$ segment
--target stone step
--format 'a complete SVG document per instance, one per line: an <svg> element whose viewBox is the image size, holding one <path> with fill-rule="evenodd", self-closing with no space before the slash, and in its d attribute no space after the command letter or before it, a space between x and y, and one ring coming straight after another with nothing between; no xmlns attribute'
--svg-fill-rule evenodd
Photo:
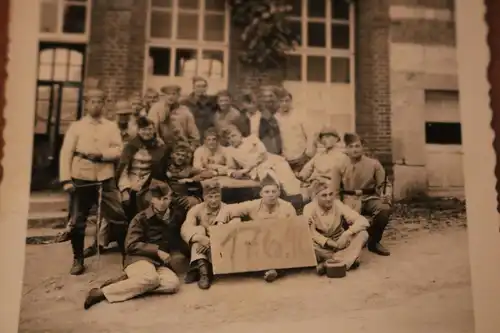
<svg viewBox="0 0 500 333"><path fill-rule="evenodd" d="M30 197L30 201L29 212L32 213L55 212L66 212L68 209L69 199L67 194L63 193L45 193L32 193Z"/></svg>
<svg viewBox="0 0 500 333"><path fill-rule="evenodd" d="M35 228L45 228L64 227L67 221L67 217L68 213L63 211L56 211L34 212L30 212L28 215L28 229Z"/></svg>

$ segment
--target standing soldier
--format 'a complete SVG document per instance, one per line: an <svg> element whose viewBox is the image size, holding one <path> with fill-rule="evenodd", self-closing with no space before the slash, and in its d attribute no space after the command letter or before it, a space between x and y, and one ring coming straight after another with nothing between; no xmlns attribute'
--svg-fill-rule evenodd
<svg viewBox="0 0 500 333"><path fill-rule="evenodd" d="M117 119L118 126L120 130L123 143L125 144L131 140L132 138L136 136L137 132L137 127L136 120L134 115L134 111L128 101L123 100L117 102L115 108L115 112Z"/></svg>
<svg viewBox="0 0 500 333"><path fill-rule="evenodd" d="M120 195L114 178L115 172L115 164L120 156L122 149L122 142L120 132L116 124L104 117L103 110L105 99L104 91L93 89L86 92L84 99L85 116L81 119L72 123L66 133L60 155L60 180L65 191L71 194L71 216L73 220L70 233L72 247L74 259L70 274L79 275L84 272L84 243L86 224L92 206L98 201L99 189L102 189L101 202L97 203L102 205L102 216L116 228L117 238L120 247L123 251L124 241L127 225L127 220L120 201Z"/></svg>
<svg viewBox="0 0 500 333"><path fill-rule="evenodd" d="M261 117L259 127L259 137L265 146L268 152L278 155L282 155L282 146L280 128L277 120L275 116L279 106L277 98L279 90L277 87L271 86L265 86L261 88Z"/></svg>
<svg viewBox="0 0 500 333"><path fill-rule="evenodd" d="M189 144L191 148L191 154L200 144L200 135L193 115L186 106L178 104L181 90L180 86L174 85L161 87L160 91L164 94L165 100L157 103L152 107L148 116L155 124L156 130L160 137L167 145L171 145L176 142L183 141Z"/></svg>
<svg viewBox="0 0 500 333"><path fill-rule="evenodd" d="M194 116L196 125L201 136L210 128L214 126L214 114L216 107L216 99L212 96L207 95L208 84L207 80L200 76L196 76L192 79L193 87L193 92L181 103L187 106L193 115ZM203 143L203 136L201 139Z"/></svg>
<svg viewBox="0 0 500 333"><path fill-rule="evenodd" d="M142 94L137 93L133 93L129 98L129 102L131 107L132 107L135 116L138 117L141 115L141 109L142 111L144 107L143 102L141 95Z"/></svg>
<svg viewBox="0 0 500 333"><path fill-rule="evenodd" d="M139 112L139 115L144 117L148 115L150 110L153 105L159 101L159 94L156 90L152 88L148 88L144 96L143 103L144 108Z"/></svg>

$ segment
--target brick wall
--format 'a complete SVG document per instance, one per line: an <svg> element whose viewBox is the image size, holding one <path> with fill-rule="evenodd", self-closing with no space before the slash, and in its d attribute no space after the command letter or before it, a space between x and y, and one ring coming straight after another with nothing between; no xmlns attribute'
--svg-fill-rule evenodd
<svg viewBox="0 0 500 333"><path fill-rule="evenodd" d="M97 79L101 88L105 90L115 99L127 96L133 92L142 91L144 69L146 36L145 36L147 8L147 0L93 0L92 5L90 37L87 56L87 70L86 77Z"/></svg>
<svg viewBox="0 0 500 333"><path fill-rule="evenodd" d="M381 160L390 175L392 171L391 116L389 70L389 31L390 27L389 14L389 0L372 0L368 1L358 1L356 9L356 61L356 130L367 142L374 155Z"/></svg>

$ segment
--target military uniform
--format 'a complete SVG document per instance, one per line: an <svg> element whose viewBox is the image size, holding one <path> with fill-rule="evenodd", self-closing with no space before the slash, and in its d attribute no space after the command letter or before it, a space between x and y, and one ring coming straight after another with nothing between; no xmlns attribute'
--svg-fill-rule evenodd
<svg viewBox="0 0 500 333"><path fill-rule="evenodd" d="M60 155L60 180L66 190L71 192L70 208L73 221L70 232L74 258L71 274L83 274L84 241L87 218L92 207L98 200L98 184L102 184L102 195L101 208L102 216L113 226L118 235L118 240L122 248L127 222L120 200L119 192L114 178L115 172L115 163L119 159L123 146L119 129L115 123L101 116L86 115L81 119L72 123L66 133ZM104 102L105 96L101 90L91 90L86 93L84 102Z"/></svg>

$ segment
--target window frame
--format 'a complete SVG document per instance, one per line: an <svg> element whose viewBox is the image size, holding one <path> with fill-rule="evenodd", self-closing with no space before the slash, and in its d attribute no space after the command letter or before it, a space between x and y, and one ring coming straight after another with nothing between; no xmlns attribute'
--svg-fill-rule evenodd
<svg viewBox="0 0 500 333"><path fill-rule="evenodd" d="M313 0L301 0L302 7L301 10L301 16L292 16L287 19L293 22L301 22L301 45L297 45L294 50L287 51L287 54L291 56L297 55L301 57L301 80L286 80L288 81L308 83L321 83L333 85L340 85L351 84L355 87L355 28L356 24L355 19L355 3L349 3L349 20L332 19L330 14L332 10L332 4L330 0L324 0L326 3L326 13L324 18L312 17L308 17L308 1L315 1ZM325 58L325 82L307 81L307 56L321 56ZM349 59L349 78L349 82L331 82L331 59L336 57ZM331 47L332 34L331 27L332 24L341 24L349 26L349 49L336 49ZM308 23L321 23L325 24L325 30L326 47L315 47L307 46L308 42Z"/></svg>
<svg viewBox="0 0 500 333"><path fill-rule="evenodd" d="M145 77L143 90L146 90L148 85L149 69L150 62L149 55L150 48L170 49L171 54L170 59L169 75L155 75L158 76L163 76L172 80L183 80L187 79L191 80L191 77L175 76L176 56L176 49L183 49L196 50L197 61L202 60L203 51L215 51L222 52L223 56L223 77L219 80L223 80L226 88L229 80L229 64L230 24L230 6L226 3L224 12L220 11L206 10L206 0L199 0L199 7L196 9L179 9L179 0L172 0L172 6L168 9L152 6L152 0L148 0L146 31L146 40L144 69ZM225 21L224 40L220 42L216 41L205 41L203 36L205 20L205 15L211 13L221 15L223 12ZM186 13L198 13L198 40L185 40L177 38L177 33L179 12ZM151 15L154 11L165 12L171 12L172 18L171 38L159 38L151 37ZM198 76L200 67L196 66L196 72ZM215 79L207 78L210 86L210 81Z"/></svg>
<svg viewBox="0 0 500 333"><path fill-rule="evenodd" d="M64 0L52 0L57 3L57 25L56 32L44 32L40 31L40 23L38 30L39 40L42 41L77 42L87 43L90 35L91 19L92 0L87 0L84 2L80 1ZM69 33L63 32L64 20L64 9L67 4L73 5L77 5L86 8L85 25L84 33ZM39 8L40 16L42 15L42 5L45 0L38 0L37 5L38 3Z"/></svg>

